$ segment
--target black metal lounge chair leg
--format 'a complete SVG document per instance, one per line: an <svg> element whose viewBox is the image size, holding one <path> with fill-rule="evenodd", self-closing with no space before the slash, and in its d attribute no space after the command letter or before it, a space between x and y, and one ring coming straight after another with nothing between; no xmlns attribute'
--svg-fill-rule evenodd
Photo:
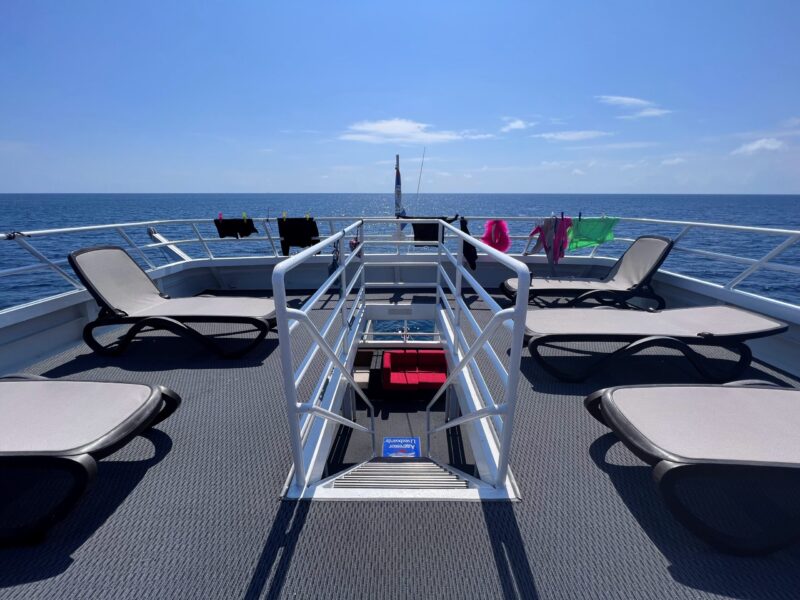
<svg viewBox="0 0 800 600"><path fill-rule="evenodd" d="M577 375L567 373L555 367L544 358L539 351L539 347L553 340L553 336L543 336L541 337L531 337L527 345L531 355L544 370L558 379L570 382L581 382L589 376L590 372L583 372Z"/></svg>
<svg viewBox="0 0 800 600"><path fill-rule="evenodd" d="M649 284L641 289L638 295L644 298L654 300L657 304L654 310L659 311L663 310L666 306L665 299L654 291Z"/></svg>
<svg viewBox="0 0 800 600"><path fill-rule="evenodd" d="M250 325L258 330L258 334L250 343L238 350L227 352L223 350L222 346L189 328L192 332L203 337L204 342L210 344L210 346L220 357L228 359L233 359L241 357L248 353L262 342L271 329L269 321L257 319L240 319L232 322Z"/></svg>
<svg viewBox="0 0 800 600"><path fill-rule="evenodd" d="M686 345L686 351L682 351L699 373L708 380L717 383L722 383L730 381L737 378L745 371L752 361L752 352L748 346L742 342L734 344L708 344L710 345L727 349L738 356L737 362L728 372L721 374L708 369L708 365L709 359L692 350Z"/></svg>
<svg viewBox="0 0 800 600"><path fill-rule="evenodd" d="M606 392L605 388L594 392L585 398L584 405L587 410L591 415L591 416L604 425L608 426L601 411L601 401Z"/></svg>
<svg viewBox="0 0 800 600"><path fill-rule="evenodd" d="M566 335L548 335L550 336L532 337L528 343L528 347L532 357L549 373L562 380L570 382L582 382L608 363L654 346L672 349L679 351L703 377L713 382L724 382L736 378L745 370L752 360L752 353L745 343L729 344L716 343L700 340L696 343L726 348L739 356L736 364L730 372L721 375L709 369L707 365L709 360L694 350L686 343L678 339L662 336L651 336L634 341L610 354L605 355L589 367L578 373L567 373L555 367L544 358L539 351L539 346L554 342L583 341L579 338Z"/></svg>
<svg viewBox="0 0 800 600"><path fill-rule="evenodd" d="M569 300L562 305L565 307L574 307L583 305L589 301L593 301L602 306L608 306L622 308L629 308L630 306L627 302L633 295L623 292L619 292L607 290L591 290Z"/></svg>
<svg viewBox="0 0 800 600"><path fill-rule="evenodd" d="M221 346L206 336L200 333L185 323L173 318L163 317L150 317L134 321L123 319L116 321L93 321L85 326L83 332L83 338L85 342L93 351L106 356L117 356L121 354L138 334L147 329L165 330L179 336L189 337L224 358L238 358L250 351L264 339L271 328L267 321L256 319L239 319L227 321L231 323L242 323L254 326L258 331L257 337L242 349L232 352L225 352ZM115 341L107 345L102 345L94 338L93 331L98 327L120 325L131 325L127 332Z"/></svg>
<svg viewBox="0 0 800 600"><path fill-rule="evenodd" d="M739 538L721 532L704 522L689 510L679 497L678 490L681 481L693 476L726 478L739 481L742 473L769 470L776 473L785 471L787 477L797 477L799 473L797 469L789 468L743 465L720 464L678 463L664 460L656 464L653 473L653 477L670 511L681 524L698 537L713 547L727 553L745 556L755 556L769 554L800 541L800 522L795 521L771 525L761 535Z"/></svg>
<svg viewBox="0 0 800 600"><path fill-rule="evenodd" d="M178 409L181 404L182 400L180 396L172 390L163 386L158 386L161 393L162 405L161 409L155 418L150 424L151 427L163 421L173 414Z"/></svg>
<svg viewBox="0 0 800 600"><path fill-rule="evenodd" d="M56 469L66 471L73 478L73 483L63 499L46 514L31 522L23 525L0 525L0 543L29 543L39 541L51 526L65 517L80 499L97 473L96 461L87 454L74 456L10 456L0 457L0 471L7 472L16 469Z"/></svg>
<svg viewBox="0 0 800 600"><path fill-rule="evenodd" d="M99 343L93 335L94 330L99 327L117 325L116 323L110 322L93 321L87 324L83 329L82 336L85 343L96 353L107 356L115 356L120 354L124 349L119 340L106 345Z"/></svg>

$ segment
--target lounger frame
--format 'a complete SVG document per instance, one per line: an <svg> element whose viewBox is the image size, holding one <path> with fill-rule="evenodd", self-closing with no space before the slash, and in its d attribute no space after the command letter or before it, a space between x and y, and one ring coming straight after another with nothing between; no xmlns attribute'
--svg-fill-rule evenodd
<svg viewBox="0 0 800 600"><path fill-rule="evenodd" d="M563 381L581 382L611 363L625 358L650 347L661 347L679 351L702 376L712 382L724 382L737 378L745 371L752 361L752 353L745 341L777 334L787 331L788 325L762 332L739 335L707 335L686 337L622 335L562 334L549 334L538 336L526 336L525 341L531 355L548 373ZM588 367L578 373L568 373L556 367L541 354L540 348L549 344L565 343L563 342L622 342L627 344L612 353L604 355ZM739 356L735 364L727 373L719 373L709 367L710 359L695 351L691 346L703 346L723 348Z"/></svg>
<svg viewBox="0 0 800 600"><path fill-rule="evenodd" d="M122 354L134 338L141 332L151 330L164 330L195 341L224 358L238 358L248 353L264 340L271 328L275 326L275 318L236 317L202 316L144 316L140 317L132 316L111 305L96 288L80 266L76 258L82 254L100 250L125 250L118 246L106 245L82 249L72 252L68 258L73 270L100 307L100 311L96 319L85 326L82 335L85 342L93 351L110 357ZM191 327L191 323L220 323L249 325L256 329L257 335L252 341L238 350L226 352L222 345ZM94 332L96 328L125 325L131 326L123 335L111 343L103 344L95 337ZM146 272L131 258L131 262L147 276ZM170 299L170 295L159 293L165 299Z"/></svg>
<svg viewBox="0 0 800 600"><path fill-rule="evenodd" d="M40 541L48 529L57 522L61 520L72 510L91 484L97 472L97 461L112 454L127 444L134 438L167 418L177 410L181 403L181 397L173 391L163 386L150 386L151 392L148 403L158 400L158 408L137 426L126 428L124 424L110 432L105 436L67 454L8 454L0 455L0 473L21 469L40 469L44 471L62 471L68 474L72 481L70 488L51 510L33 521L20 526L12 526L0 527L0 544L34 543ZM0 380L36 380L47 381L47 378L33 375L13 375L0 378Z"/></svg>
<svg viewBox="0 0 800 600"><path fill-rule="evenodd" d="M671 455L654 445L623 417L618 417L615 411L603 409L604 403L609 402L616 388L608 388L593 393L584 400L585 407L594 418L612 430L629 450L641 460L653 467L653 479L668 509L683 526L699 538L722 552L745 556L765 555L800 542L800 519L787 518L779 523L774 523L766 530L757 535L735 536L720 531L697 517L681 500L678 490L682 483L696 477L726 480L736 483L751 480L754 475L763 480L768 478L789 483L800 481L800 465L790 466L783 464L758 463L732 460L723 462L701 461L692 461ZM755 387L773 390L776 386L768 382L758 381L739 381L724 384L729 387ZM651 385L638 387L673 387L678 391L684 386Z"/></svg>
<svg viewBox="0 0 800 600"><path fill-rule="evenodd" d="M657 239L667 244L658 259L641 281L631 288L624 290L591 289L591 281L587 282L586 290L550 288L537 289L534 285L530 287L529 296L529 302L537 304L544 308L589 306L598 305L642 310L642 308L629 302L636 297L656 302L655 310L662 310L666 305L664 298L656 293L652 286L652 280L656 273L668 256L674 244L674 240L665 236L651 235L645 235L636 239L648 238ZM517 293L501 284L501 289L506 296L513 301ZM547 302L543 297L557 297L553 300ZM625 256L624 252L615 264L619 263ZM597 283L605 280L598 278Z"/></svg>

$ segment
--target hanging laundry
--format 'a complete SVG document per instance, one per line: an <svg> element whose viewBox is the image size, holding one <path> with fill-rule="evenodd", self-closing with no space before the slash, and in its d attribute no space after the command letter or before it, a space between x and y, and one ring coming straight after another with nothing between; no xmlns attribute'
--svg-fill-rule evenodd
<svg viewBox="0 0 800 600"><path fill-rule="evenodd" d="M252 219L225 219L221 217L213 220L220 238L231 237L239 238L246 237L257 232Z"/></svg>
<svg viewBox="0 0 800 600"><path fill-rule="evenodd" d="M414 235L414 241L420 245L434 245L438 243L439 226L438 223L412 223ZM398 217L402 219L435 219L442 220L448 223L454 222L458 218L458 214L454 217L402 217Z"/></svg>
<svg viewBox="0 0 800 600"><path fill-rule="evenodd" d="M553 263L558 264L559 260L564 256L569 244L569 230L572 225L572 219L569 217L562 217L556 221L553 244Z"/></svg>
<svg viewBox="0 0 800 600"><path fill-rule="evenodd" d="M508 226L506 222L502 220L491 219L486 221L484 234L481 239L486 244L502 252L506 252L511 246L511 241Z"/></svg>
<svg viewBox="0 0 800 600"><path fill-rule="evenodd" d="M317 225L314 219L309 217L291 218L277 218L279 235L281 239L281 248L282 252L285 256L289 255L290 248L293 246L302 248L312 246L319 241L319 233Z"/></svg>
<svg viewBox="0 0 800 600"><path fill-rule="evenodd" d="M537 240L529 254L535 254L543 250L547 256L549 261L552 257L552 250L554 242L556 219L555 217L549 217L538 222L534 229L530 232L529 237L539 234Z"/></svg>
<svg viewBox="0 0 800 600"><path fill-rule="evenodd" d="M475 246L465 241L462 244L462 253L465 260L473 271L476 270L477 264L477 250ZM470 235L468 227L468 221L462 217L460 219L460 229L464 234Z"/></svg>
<svg viewBox="0 0 800 600"><path fill-rule="evenodd" d="M619 218L603 217L601 218L580 218L572 223L572 227L569 233L570 239L568 249L572 250L595 246L615 240L613 231L619 220Z"/></svg>

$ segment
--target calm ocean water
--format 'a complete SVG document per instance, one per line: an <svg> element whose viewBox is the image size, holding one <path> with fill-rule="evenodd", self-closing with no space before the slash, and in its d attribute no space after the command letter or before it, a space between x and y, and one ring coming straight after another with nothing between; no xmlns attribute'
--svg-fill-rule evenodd
<svg viewBox="0 0 800 600"><path fill-rule="evenodd" d="M226 216L279 216L285 210L289 216L352 216L393 214L393 194L34 194L30 195L0 194L0 231L28 231L40 229L164 219L215 218L220 211ZM409 216L474 215L519 216L561 214L567 215L640 217L800 229L800 196L657 195L470 194L423 194L406 196L404 202ZM682 245L754 258L761 258L785 238L723 232L695 231L682 240ZM70 289L68 284L51 272L39 272L35 274L4 277L0 308L10 306ZM664 268L720 283L727 282L744 268L740 265L673 252ZM744 282L741 289L800 304L800 283L795 275L776 271L760 272ZM52 259L63 259L71 249L101 243L121 243L114 233L64 235L32 241L37 248ZM0 270L31 264L35 260L12 240L0 245ZM677 234L682 227L620 224L615 232L621 237L634 237L643 233ZM258 242L216 245L215 252L224 245L227 253L258 253ZM182 226L160 227L159 231L174 239L191 236L191 229ZM776 260L785 264L800 264L800 247L794 246ZM128 231L138 244L149 242L145 229ZM515 224L511 233L528 234L530 224ZM606 253L617 254L624 249L625 243L609 244ZM472 234L482 230L483 222L471 222ZM201 248L187 246L185 251L200 257ZM153 250L150 258L157 262L164 262L159 251ZM210 224L203 234L216 235Z"/></svg>

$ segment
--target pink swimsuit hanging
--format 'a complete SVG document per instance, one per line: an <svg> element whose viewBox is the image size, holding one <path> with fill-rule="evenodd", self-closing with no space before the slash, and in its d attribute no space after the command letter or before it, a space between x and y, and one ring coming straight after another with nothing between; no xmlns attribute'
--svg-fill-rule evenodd
<svg viewBox="0 0 800 600"><path fill-rule="evenodd" d="M511 240L509 234L508 226L506 222L502 220L491 219L486 221L485 228L485 232L481 239L481 241L494 248L502 252L506 252L511 246Z"/></svg>

